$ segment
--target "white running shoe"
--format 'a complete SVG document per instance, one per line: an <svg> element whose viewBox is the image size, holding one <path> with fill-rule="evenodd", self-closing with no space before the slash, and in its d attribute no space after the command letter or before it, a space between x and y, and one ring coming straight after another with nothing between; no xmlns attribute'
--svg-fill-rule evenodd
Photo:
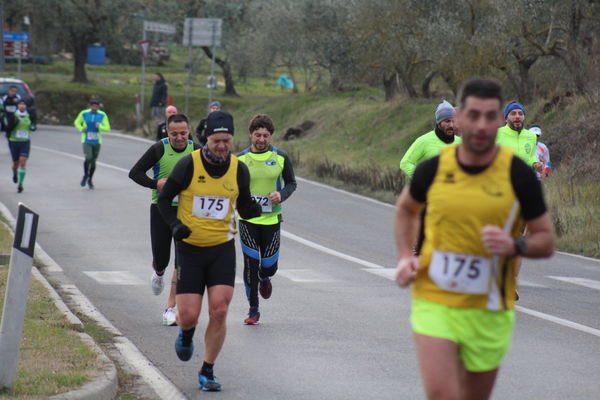
<svg viewBox="0 0 600 400"><path fill-rule="evenodd" d="M163 315L163 325L169 326L173 326L177 325L176 318L176 306L166 309Z"/></svg>
<svg viewBox="0 0 600 400"><path fill-rule="evenodd" d="M152 291L155 296L157 296L161 294L163 290L164 286L163 277L165 275L161 276L157 275L155 271L154 271L152 275L151 282Z"/></svg>

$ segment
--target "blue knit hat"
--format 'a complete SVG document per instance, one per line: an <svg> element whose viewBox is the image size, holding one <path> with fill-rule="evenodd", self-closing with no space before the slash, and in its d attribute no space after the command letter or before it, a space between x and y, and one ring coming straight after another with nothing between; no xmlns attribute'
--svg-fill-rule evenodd
<svg viewBox="0 0 600 400"><path fill-rule="evenodd" d="M504 119L506 119L509 113L513 110L518 109L522 110L525 115L527 113L525 107L520 103L515 101L510 103L505 107L504 114Z"/></svg>

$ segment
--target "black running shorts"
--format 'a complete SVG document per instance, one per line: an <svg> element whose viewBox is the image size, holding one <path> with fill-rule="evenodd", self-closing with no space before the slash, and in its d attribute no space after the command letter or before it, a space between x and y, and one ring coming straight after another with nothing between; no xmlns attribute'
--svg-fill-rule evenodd
<svg viewBox="0 0 600 400"><path fill-rule="evenodd" d="M205 288L217 285L223 285L234 286L236 267L236 260L234 239L225 243L210 247L200 247L191 245L180 241L176 242L176 247L178 264L177 271L177 281L176 294L186 294L190 293L203 295Z"/></svg>

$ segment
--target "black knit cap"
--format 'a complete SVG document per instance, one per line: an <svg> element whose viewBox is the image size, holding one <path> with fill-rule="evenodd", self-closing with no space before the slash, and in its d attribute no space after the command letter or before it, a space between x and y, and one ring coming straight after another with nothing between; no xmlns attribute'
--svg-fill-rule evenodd
<svg viewBox="0 0 600 400"><path fill-rule="evenodd" d="M233 117L228 112L222 111L216 111L208 114L206 121L205 136L209 136L216 133L228 133L232 135L234 134L234 126Z"/></svg>

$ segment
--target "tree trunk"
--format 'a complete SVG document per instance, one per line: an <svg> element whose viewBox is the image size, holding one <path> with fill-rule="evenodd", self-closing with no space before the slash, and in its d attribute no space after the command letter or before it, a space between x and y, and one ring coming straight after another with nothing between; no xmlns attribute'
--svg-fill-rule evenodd
<svg viewBox="0 0 600 400"><path fill-rule="evenodd" d="M389 101L396 97L399 92L399 87L397 77L397 73L393 73L388 76L384 75L383 78L383 83L385 95L385 101Z"/></svg>
<svg viewBox="0 0 600 400"><path fill-rule="evenodd" d="M215 63L220 66L222 70L225 83L225 89L224 94L230 96L239 96L237 93L235 88L230 64L226 61L219 58L220 57L215 57ZM213 56L211 49L208 47L202 47L203 51L210 60Z"/></svg>
<svg viewBox="0 0 600 400"><path fill-rule="evenodd" d="M528 102L532 99L533 91L533 82L531 78L529 72L532 64L518 62L519 77L520 85L518 85L518 90L519 100L522 102Z"/></svg>
<svg viewBox="0 0 600 400"><path fill-rule="evenodd" d="M396 72L397 72L399 77L402 82L404 87L408 94L410 98L417 98L418 94L416 90L412 81L412 72L410 71L405 73L405 72L398 68L396 68Z"/></svg>
<svg viewBox="0 0 600 400"><path fill-rule="evenodd" d="M432 96L430 88L431 83L433 79L437 74L437 71L430 71L426 76L421 86L423 98L431 98Z"/></svg>
<svg viewBox="0 0 600 400"><path fill-rule="evenodd" d="M293 69L291 64L288 64L288 72L289 76L293 83L293 86L292 93L297 94L299 93L298 86L295 77Z"/></svg>
<svg viewBox="0 0 600 400"><path fill-rule="evenodd" d="M85 66L87 59L87 41L83 39L76 39L72 36L73 44L74 72L73 78L72 82L85 83L89 83L88 82Z"/></svg>

